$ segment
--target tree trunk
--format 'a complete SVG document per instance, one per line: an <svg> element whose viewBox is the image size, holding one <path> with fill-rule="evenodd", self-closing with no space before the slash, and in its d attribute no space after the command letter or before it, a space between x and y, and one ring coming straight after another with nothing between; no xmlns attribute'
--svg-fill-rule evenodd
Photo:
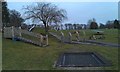
<svg viewBox="0 0 120 72"><path fill-rule="evenodd" d="M48 28L46 24L45 27L45 33L48 33Z"/></svg>
<svg viewBox="0 0 120 72"><path fill-rule="evenodd" d="M47 35L48 31L48 26L46 22L44 20L43 23L45 27L45 32Z"/></svg>

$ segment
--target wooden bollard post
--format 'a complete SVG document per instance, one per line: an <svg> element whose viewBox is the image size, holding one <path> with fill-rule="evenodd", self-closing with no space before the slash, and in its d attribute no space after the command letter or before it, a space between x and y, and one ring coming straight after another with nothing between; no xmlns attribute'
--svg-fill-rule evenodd
<svg viewBox="0 0 120 72"><path fill-rule="evenodd" d="M83 32L84 38L84 42L86 39L86 34L84 30Z"/></svg>
<svg viewBox="0 0 120 72"><path fill-rule="evenodd" d="M76 32L77 36L76 37L77 41L80 41L80 36L77 30Z"/></svg>
<svg viewBox="0 0 120 72"><path fill-rule="evenodd" d="M48 45L48 35L46 35L46 45Z"/></svg>
<svg viewBox="0 0 120 72"><path fill-rule="evenodd" d="M43 43L43 37L44 36L40 35L40 44L42 47Z"/></svg>
<svg viewBox="0 0 120 72"><path fill-rule="evenodd" d="M70 31L69 33L69 41L71 44L72 40L72 35Z"/></svg>
<svg viewBox="0 0 120 72"><path fill-rule="evenodd" d="M61 32L61 41L64 42L64 34L65 33Z"/></svg>
<svg viewBox="0 0 120 72"><path fill-rule="evenodd" d="M95 35L93 35L93 39L96 40L97 38L96 39Z"/></svg>
<svg viewBox="0 0 120 72"><path fill-rule="evenodd" d="M21 27L19 27L19 36L21 37L22 36L21 33Z"/></svg>
<svg viewBox="0 0 120 72"><path fill-rule="evenodd" d="M12 25L11 29L12 33L12 40L14 40L14 35L15 37L14 32L14 27Z"/></svg>

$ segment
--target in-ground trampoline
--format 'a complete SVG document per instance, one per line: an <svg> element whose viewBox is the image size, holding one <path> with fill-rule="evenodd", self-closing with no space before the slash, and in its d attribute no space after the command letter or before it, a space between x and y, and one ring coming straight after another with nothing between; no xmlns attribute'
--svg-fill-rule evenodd
<svg viewBox="0 0 120 72"><path fill-rule="evenodd" d="M111 66L111 65L110 61L107 60L97 53L93 52L81 52L77 53L65 53L61 54L58 60L55 65L57 67L98 67L107 66Z"/></svg>

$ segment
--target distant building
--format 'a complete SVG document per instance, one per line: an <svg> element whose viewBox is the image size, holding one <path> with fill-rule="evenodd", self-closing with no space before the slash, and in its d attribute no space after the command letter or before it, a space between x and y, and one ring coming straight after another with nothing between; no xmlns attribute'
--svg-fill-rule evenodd
<svg viewBox="0 0 120 72"><path fill-rule="evenodd" d="M86 29L86 24L81 24L82 29Z"/></svg>

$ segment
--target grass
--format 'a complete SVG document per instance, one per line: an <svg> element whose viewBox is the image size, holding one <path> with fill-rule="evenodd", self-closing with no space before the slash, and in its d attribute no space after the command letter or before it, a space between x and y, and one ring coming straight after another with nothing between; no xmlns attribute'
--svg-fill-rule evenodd
<svg viewBox="0 0 120 72"><path fill-rule="evenodd" d="M35 27L32 31L32 32L37 33L39 33L45 35L46 34L45 30L39 27Z"/></svg>
<svg viewBox="0 0 120 72"><path fill-rule="evenodd" d="M40 39L36 37L31 36L26 34L22 34L22 38L23 37L27 39L33 40L34 41L38 41L36 42L40 41Z"/></svg>
<svg viewBox="0 0 120 72"><path fill-rule="evenodd" d="M106 58L112 62L113 66L107 67L102 67L103 70L117 70L118 68L118 48L103 46L86 45L78 44L80 45L76 44L77 45L73 44L65 44L61 43L55 38L49 35L49 46L45 47L41 47L33 45L26 43L24 43L20 41L14 41L7 39L3 39L3 66L3 70L53 70L57 68L53 68L54 63L62 52L71 51L94 51L99 53Z"/></svg>
<svg viewBox="0 0 120 72"><path fill-rule="evenodd" d="M97 39L96 41L104 42L113 43L118 43L118 37L119 39L118 35L119 37L118 32L118 30L116 29L97 29L103 31L104 31L104 33L105 39ZM80 32L79 34L81 39L82 38L90 39L88 38L93 34L94 34L93 30L89 29L85 29L87 30L79 30ZM76 31L74 30L63 30L62 32L66 35L64 36L68 36L68 32L74 33ZM50 32L54 32L58 34L59 36L61 31L53 31L53 30ZM77 39L75 38L75 34L71 34L73 35L73 40ZM83 32L84 31L85 31L86 35L84 38Z"/></svg>

